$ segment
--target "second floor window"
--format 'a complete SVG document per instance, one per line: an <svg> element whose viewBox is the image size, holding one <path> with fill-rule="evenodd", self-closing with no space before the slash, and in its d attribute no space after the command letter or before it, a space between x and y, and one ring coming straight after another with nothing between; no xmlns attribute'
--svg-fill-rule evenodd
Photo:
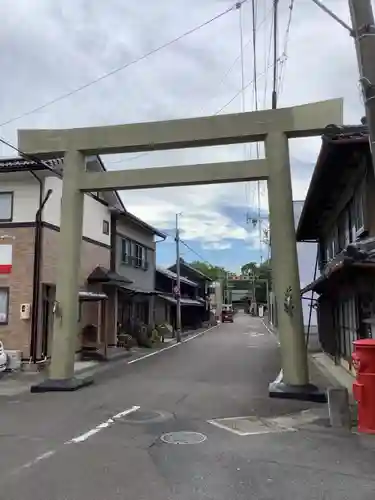
<svg viewBox="0 0 375 500"><path fill-rule="evenodd" d="M122 238L121 257L121 261L126 264L146 270L148 269L147 252L147 248L142 245L127 238Z"/></svg>
<svg viewBox="0 0 375 500"><path fill-rule="evenodd" d="M337 251L339 252L343 250L349 243L349 214L347 209L345 209L341 214L338 220L337 228L338 238L338 247Z"/></svg>
<svg viewBox="0 0 375 500"><path fill-rule="evenodd" d="M0 192L0 221L4 221L8 222L12 221L13 217L13 193L11 192Z"/></svg>
<svg viewBox="0 0 375 500"><path fill-rule="evenodd" d="M140 267L145 268L146 266L147 259L146 258L147 251L145 247L139 244L135 243L135 263L136 267Z"/></svg>
<svg viewBox="0 0 375 500"><path fill-rule="evenodd" d="M131 240L127 239L122 239L122 248L121 259L123 263L130 264L131 262L132 253L131 250Z"/></svg>
<svg viewBox="0 0 375 500"><path fill-rule="evenodd" d="M354 220L356 231L357 237L365 230L364 213L364 186L362 183L357 190L353 199L354 211L353 209L354 215Z"/></svg>
<svg viewBox="0 0 375 500"><path fill-rule="evenodd" d="M110 226L109 221L105 220L103 220L103 234L108 235L109 235L110 231Z"/></svg>

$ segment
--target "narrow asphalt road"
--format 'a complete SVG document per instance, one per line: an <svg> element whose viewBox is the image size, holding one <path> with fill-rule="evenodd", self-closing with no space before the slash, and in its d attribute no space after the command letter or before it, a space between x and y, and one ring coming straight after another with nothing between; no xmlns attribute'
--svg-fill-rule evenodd
<svg viewBox="0 0 375 500"><path fill-rule="evenodd" d="M321 425L301 426L292 432L283 427L265 428L259 418L267 419L289 414L303 415L302 410L318 411L317 406L292 401L272 400L267 397L267 384L277 376L279 369L279 355L277 341L265 328L260 320L239 314L233 324L225 324L189 341L132 364L122 363L100 375L95 385L75 393L24 395L17 398L0 398L0 499L17 500L28 498L35 500L109 500L120 499L143 500L238 500L343 499L371 500L375 494L375 443L355 435L334 432ZM253 417L244 421L214 422L216 418ZM240 435L246 422L248 435ZM198 442L184 445L190 439ZM229 423L233 430L223 428Z"/></svg>

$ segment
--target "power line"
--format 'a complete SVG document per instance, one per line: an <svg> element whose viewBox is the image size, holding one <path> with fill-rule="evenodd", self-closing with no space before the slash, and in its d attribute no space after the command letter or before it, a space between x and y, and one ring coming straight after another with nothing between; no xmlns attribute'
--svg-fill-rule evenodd
<svg viewBox="0 0 375 500"><path fill-rule="evenodd" d="M273 24L273 65L274 63L273 70L273 79L272 102L272 109L276 109L277 105L277 71L278 53L277 55L278 47L277 41L278 39L278 0L273 0L274 12L273 19L274 17Z"/></svg>
<svg viewBox="0 0 375 500"><path fill-rule="evenodd" d="M243 31L243 25L242 12L242 8L239 8L239 31L240 53L241 77L241 111L244 112L246 111L245 94L244 88L245 86L245 81L244 58L244 54ZM245 198L247 205L249 202L248 198L249 196L249 184L247 181L244 186L245 192ZM247 144L244 144L244 158L246 159L248 155L248 148Z"/></svg>
<svg viewBox="0 0 375 500"><path fill-rule="evenodd" d="M289 9L289 15L286 28L284 39L284 46L282 56L281 54L279 77L278 94L278 98L281 94L284 80L285 76L285 69L287 58L287 54L288 44L290 36L290 32L292 19L294 6L294 0L290 0Z"/></svg>
<svg viewBox="0 0 375 500"><path fill-rule="evenodd" d="M227 102L222 106L214 113L209 116L215 116L219 114L231 104L242 92L247 90L254 82L253 78L244 86L243 90L242 88ZM116 160L109 163L112 164L119 163L123 162L130 161L137 159L141 157L147 156L151 154L151 152L144 152L130 158L121 160ZM266 74L268 73L268 70L273 68L273 64L271 64L265 69L267 70L257 75L257 81Z"/></svg>
<svg viewBox="0 0 375 500"><path fill-rule="evenodd" d="M212 115L214 116L219 114L227 107L241 94L242 90L241 88L233 97L216 112ZM258 81L260 77L264 76L267 72L267 71L273 67L273 64L271 64L267 69L265 72L261 73L257 76L257 79ZM248 87L254 83L253 79L247 83L244 88L245 91Z"/></svg>
<svg viewBox="0 0 375 500"><path fill-rule="evenodd" d="M180 239L180 243L181 243L189 250L194 254L203 262L210 266L212 266L212 264L206 260L206 259L193 249L184 241Z"/></svg>
<svg viewBox="0 0 375 500"><path fill-rule="evenodd" d="M15 146L6 140L4 138L0 137L0 143L1 143L12 149L17 152L20 156L26 160L32 161L35 164L43 167L59 176L61 179L62 175L59 172L52 168L46 163L34 156L25 153Z"/></svg>
<svg viewBox="0 0 375 500"><path fill-rule="evenodd" d="M257 10L257 4L256 0L252 0L252 19L253 41L253 73L254 83L253 90L255 111L258 111L258 98L257 75L257 30L256 26ZM259 243L260 261L262 262L263 258L262 253L262 227L260 215L261 196L260 191L260 182L258 179L257 184L257 200L258 210L257 212L258 222ZM256 146L256 151L258 160L260 155L259 148L259 144L257 141Z"/></svg>
<svg viewBox="0 0 375 500"><path fill-rule="evenodd" d="M270 32L268 50L265 56L265 68L266 75L264 91L263 98L263 108L267 107L266 106L267 97L268 81L268 69L270 69L270 65L271 53L272 46L273 26L274 19L272 16L272 19L270 27ZM273 5L271 9L273 13Z"/></svg>
<svg viewBox="0 0 375 500"><path fill-rule="evenodd" d="M142 61L166 48L205 27L229 13L237 8L237 5L241 5L247 2L249 0L241 0L235 4L215 16L195 27L189 30L175 38L151 50L139 57L112 70L80 86L73 90L63 94L41 105L21 114L0 124L0 127L7 125L20 119L42 110L54 104L70 97L116 74Z"/></svg>

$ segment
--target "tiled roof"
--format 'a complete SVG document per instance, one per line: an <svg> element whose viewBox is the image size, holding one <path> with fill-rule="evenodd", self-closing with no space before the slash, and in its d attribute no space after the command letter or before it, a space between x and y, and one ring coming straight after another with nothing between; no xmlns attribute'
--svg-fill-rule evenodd
<svg viewBox="0 0 375 500"><path fill-rule="evenodd" d="M331 125L326 128L322 138L322 143L299 220L296 232L297 241L315 241L320 234L325 212L330 210L334 200L334 194L338 194L337 187L340 183L345 173L351 172L354 176L355 170L351 166L357 154L365 155L369 148L368 128L364 125L335 126Z"/></svg>
<svg viewBox="0 0 375 500"><path fill-rule="evenodd" d="M157 266L156 268L157 272L159 272L164 275L173 280L176 280L177 278L177 274L170 270ZM180 281L191 286L196 287L198 286L198 284L184 277L180 277Z"/></svg>
<svg viewBox="0 0 375 500"><path fill-rule="evenodd" d="M333 140L353 139L354 140L361 137L368 137L368 133L369 133L367 125L354 125L332 126L327 126L324 136Z"/></svg>
<svg viewBox="0 0 375 500"><path fill-rule="evenodd" d="M59 167L61 168L63 164L63 157L49 159L38 162L31 159L26 159L19 157L14 157L12 158L0 158L0 170L29 170L35 168L39 169L43 169L43 163L47 166L52 168Z"/></svg>

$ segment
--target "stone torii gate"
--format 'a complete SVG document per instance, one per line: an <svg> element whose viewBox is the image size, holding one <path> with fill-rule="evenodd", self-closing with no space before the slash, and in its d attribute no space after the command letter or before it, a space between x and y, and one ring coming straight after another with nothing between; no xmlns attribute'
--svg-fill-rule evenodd
<svg viewBox="0 0 375 500"><path fill-rule="evenodd" d="M41 384L32 388L33 392L73 390L88 384L89 380L75 379L74 374L75 342L78 328L78 307L77 303L84 193L116 189L123 190L263 180L267 180L272 248L272 274L276 299L283 374L283 378L270 385L270 396L311 398L316 390L309 382L300 293L300 285L296 246L288 145L288 139L321 135L328 124L342 125L344 104L341 98L289 108L156 122L60 130L19 130L18 148L25 153L41 158L53 155L64 155L64 166L59 257L56 295L57 305L54 320L52 355L49 378ZM94 173L85 171L85 157L89 155L152 151L257 142L265 142L266 159L155 168L125 170Z"/></svg>

